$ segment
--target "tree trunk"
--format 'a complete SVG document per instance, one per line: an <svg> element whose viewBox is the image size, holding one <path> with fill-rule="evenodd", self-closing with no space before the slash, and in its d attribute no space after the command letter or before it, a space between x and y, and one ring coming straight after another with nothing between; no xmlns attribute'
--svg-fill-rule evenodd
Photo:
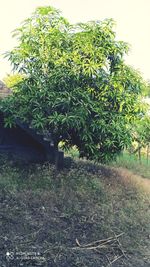
<svg viewBox="0 0 150 267"><path fill-rule="evenodd" d="M139 143L138 150L138 156L140 164L141 164L141 147Z"/></svg>
<svg viewBox="0 0 150 267"><path fill-rule="evenodd" d="M58 149L58 145L59 141L58 140L54 142L55 154L55 164L56 170L60 171L61 170L63 169L64 165L64 152L63 151L59 151Z"/></svg>

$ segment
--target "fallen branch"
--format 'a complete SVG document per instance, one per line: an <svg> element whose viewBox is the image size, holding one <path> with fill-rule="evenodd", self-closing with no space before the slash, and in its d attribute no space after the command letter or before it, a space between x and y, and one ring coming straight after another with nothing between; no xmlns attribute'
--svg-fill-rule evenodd
<svg viewBox="0 0 150 267"><path fill-rule="evenodd" d="M85 248L90 249L88 248L92 247L96 248L101 245L105 245L114 242L112 241L117 241L118 243L118 238L124 234L125 233L122 233L118 235L115 235L115 237L110 237L106 239L97 240L87 244L81 245L78 239L76 237L76 243L78 247L75 247L71 248L73 249L77 249L79 247L80 248ZM97 244L99 245L96 245Z"/></svg>
<svg viewBox="0 0 150 267"><path fill-rule="evenodd" d="M73 250L81 250L92 251L92 250L98 253L99 253L103 252L108 261L108 266L110 266L115 262L123 257L126 257L125 253L119 240L119 236L120 237L125 233L122 233L118 235L114 234L114 237L110 237L106 239L97 240L87 244L81 244L77 238L76 239L76 247L72 247Z"/></svg>
<svg viewBox="0 0 150 267"><path fill-rule="evenodd" d="M107 266L110 266L115 262L124 256L122 255L120 256L116 257L118 256L116 256L113 261L109 262L109 265Z"/></svg>

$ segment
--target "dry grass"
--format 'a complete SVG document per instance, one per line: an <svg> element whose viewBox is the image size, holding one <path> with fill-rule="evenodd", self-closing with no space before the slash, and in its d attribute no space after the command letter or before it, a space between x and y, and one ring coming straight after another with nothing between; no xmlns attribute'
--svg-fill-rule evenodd
<svg viewBox="0 0 150 267"><path fill-rule="evenodd" d="M147 192L147 188L141 186L142 180L126 170L120 169L110 168L93 164L89 162L75 161L71 168L59 173L49 164L43 165L33 165L29 167L16 167L6 164L1 166L0 179L0 215L1 219L0 236L0 266L15 266L72 267L100 267L104 266L123 267L148 267L150 263L149 248L150 250L150 241L149 237L150 229L149 225L150 217L149 210L150 200ZM7 252L13 252L13 259L8 259ZM24 253L24 258L20 255L19 253ZM27 259L27 253L31 255ZM37 256L33 259L33 253Z"/></svg>
<svg viewBox="0 0 150 267"><path fill-rule="evenodd" d="M119 182L120 182L124 185L128 187L130 186L134 186L135 187L140 191L142 190L144 192L148 194L150 194L150 179L144 178L143 179L140 175L136 175L132 173L132 172L127 169L123 168L120 167L120 168L115 169L117 173L117 177L119 177Z"/></svg>
<svg viewBox="0 0 150 267"><path fill-rule="evenodd" d="M133 155L128 153L129 152L124 152L122 155L118 156L117 160L112 163L109 164L117 168L121 168L120 167L131 171L133 175L134 174L140 176L142 176L144 178L150 179L150 161L147 162L146 156L142 155L141 162L139 162L137 155Z"/></svg>

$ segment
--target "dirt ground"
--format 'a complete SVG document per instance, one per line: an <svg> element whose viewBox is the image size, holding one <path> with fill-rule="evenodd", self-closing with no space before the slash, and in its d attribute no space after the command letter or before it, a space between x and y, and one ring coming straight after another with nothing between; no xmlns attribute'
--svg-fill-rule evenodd
<svg viewBox="0 0 150 267"><path fill-rule="evenodd" d="M144 249L143 246L144 255L133 250L131 253L126 254L123 249L120 249L123 237L119 238L120 246L116 247L115 241L112 249L107 248L107 254L105 247L100 250L94 249L87 249L80 248L79 242L84 243L89 243L92 239L97 240L95 236L91 236L93 231L98 231L102 223L107 227L101 215L97 214L91 210L90 204L90 200L81 203L79 194L74 199L78 205L78 211L72 202L69 191L63 195L61 200L61 192L59 192L59 200L53 190L49 191L48 189L35 191L27 189L12 191L1 187L0 192L0 267L36 266L51 267L104 267L108 266L119 267L150 267L150 257L149 253L150 243L150 236L147 236L147 241ZM125 170L118 170L118 174L115 170L113 176L121 177L123 184L125 175L128 177L125 183L131 183L131 173L126 174ZM101 174L106 180L109 185L109 180L112 175L111 171L107 171L107 169L101 168ZM143 179L141 183L147 191L149 185L149 181ZM139 183L139 178L133 177L133 183L137 179ZM113 261L109 261L112 255ZM73 212L70 211L72 206ZM143 233L144 236L144 228Z"/></svg>

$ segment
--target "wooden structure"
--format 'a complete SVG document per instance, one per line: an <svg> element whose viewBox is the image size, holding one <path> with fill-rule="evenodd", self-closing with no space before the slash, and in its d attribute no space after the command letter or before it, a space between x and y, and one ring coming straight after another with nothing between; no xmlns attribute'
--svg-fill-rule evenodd
<svg viewBox="0 0 150 267"><path fill-rule="evenodd" d="M41 162L48 161L51 163L55 164L57 169L63 169L63 156L64 158L63 152L59 151L55 148L51 139L49 135L42 135L38 133L33 129L26 124L18 120L16 122L16 126L11 128L4 127L4 120L5 114L2 112L0 112L0 154L7 155L10 159L27 163L32 162ZM11 94L11 90L9 90L0 80L0 98L6 97Z"/></svg>

